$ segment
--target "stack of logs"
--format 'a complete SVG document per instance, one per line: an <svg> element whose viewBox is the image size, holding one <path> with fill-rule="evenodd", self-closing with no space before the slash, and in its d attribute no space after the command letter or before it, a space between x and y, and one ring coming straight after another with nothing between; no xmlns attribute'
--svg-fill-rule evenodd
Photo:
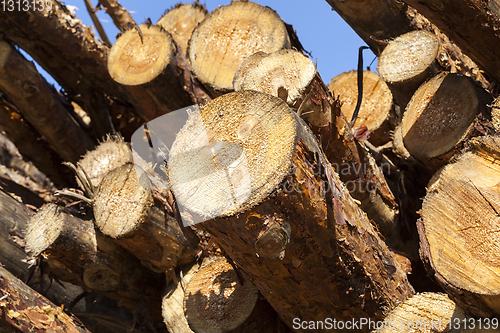
<svg viewBox="0 0 500 333"><path fill-rule="evenodd" d="M487 48L481 57L449 27L447 17L431 22L411 7L370 0L359 3L327 0L379 56L377 72L356 70L338 75L327 86L303 49L292 26L284 22L274 10L249 1L234 1L209 13L200 3L176 5L156 23L136 24L126 10L114 0L99 1L122 32L110 50L59 1L47 0L42 10L0 12L0 126L5 136L0 145L0 328L6 332L30 331L99 332L273 332L347 330L378 331L440 331L475 328L500 330L500 255L498 238L500 221L500 136L500 103L495 94L500 75L484 61L494 61ZM480 30L488 33L500 27L494 8L468 6L461 13L486 20ZM24 50L62 86L63 93L50 86L18 49ZM417 3L430 18L436 18L434 6ZM442 7L452 12L452 5L445 1Z"/></svg>

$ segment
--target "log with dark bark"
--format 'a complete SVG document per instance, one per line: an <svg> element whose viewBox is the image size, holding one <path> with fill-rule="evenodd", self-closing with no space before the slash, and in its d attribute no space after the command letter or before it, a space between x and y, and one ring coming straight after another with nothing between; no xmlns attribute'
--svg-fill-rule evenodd
<svg viewBox="0 0 500 333"><path fill-rule="evenodd" d="M465 153L434 176L427 188L427 194L422 205L422 218L418 224L421 244L420 253L429 272L460 307L468 314L484 317L500 315L499 299L500 295L499 277L498 230L499 193L496 180L500 171L497 161L500 155L500 140L496 137L480 137L471 140L472 150Z"/></svg>
<svg viewBox="0 0 500 333"><path fill-rule="evenodd" d="M168 165L170 181L179 205L190 213L209 220L197 225L210 232L225 251L246 273L287 324L291 327L293 318L304 320L322 320L327 317L345 320L355 318L382 318L384 309L390 308L413 294L412 288L383 241L357 206L325 158L315 139L301 120L281 99L260 92L243 91L224 95L209 103L198 116L192 116L180 132L172 148ZM260 257L256 254L255 245L264 231L273 224L282 228L289 223L291 232L283 259Z"/></svg>
<svg viewBox="0 0 500 333"><path fill-rule="evenodd" d="M19 51L15 50L9 43L2 41L0 45L0 86L20 110L23 115L50 144L63 160L75 162L87 150L91 150L94 146L93 142L60 102L60 96L45 80L36 70L33 65L24 58Z"/></svg>
<svg viewBox="0 0 500 333"><path fill-rule="evenodd" d="M171 34L176 43L181 49L183 54L187 55L188 43L194 29L205 17L208 13L206 8L197 1L193 4L178 4L163 15L156 24L161 26Z"/></svg>
<svg viewBox="0 0 500 333"><path fill-rule="evenodd" d="M488 75L494 77L497 81L500 80L500 61L497 55L497 51L500 46L500 39L497 31L500 27L500 8L496 1L483 2L474 0L448 1L437 2L426 0L422 1L408 0L404 1L416 9L434 24L455 43L470 57L486 71Z"/></svg>
<svg viewBox="0 0 500 333"><path fill-rule="evenodd" d="M195 28L189 41L188 54L195 75L207 86L215 91L223 91L232 90L232 80L239 65L248 56L258 51L273 52L283 48L290 48L290 40L285 25L279 16L272 9L247 1L234 1L230 5L218 7L211 13Z"/></svg>
<svg viewBox="0 0 500 333"><path fill-rule="evenodd" d="M20 330L21 332L52 331L61 331L75 333L81 333L85 332L90 333L78 319L65 313L62 308L57 306L48 300L43 296L30 288L4 268L0 266L0 288L2 296L0 296L0 320L2 327L9 327L13 331Z"/></svg>
<svg viewBox="0 0 500 333"><path fill-rule="evenodd" d="M378 146L386 143L390 140L389 133L391 126L389 120L393 106L393 96L388 86L380 77L377 73L369 71L363 71L363 91L362 100L354 127L366 126L370 132L369 141ZM351 71L340 74L331 80L328 87L333 96L339 99L342 112L347 119L351 120L355 110L358 98L357 71Z"/></svg>

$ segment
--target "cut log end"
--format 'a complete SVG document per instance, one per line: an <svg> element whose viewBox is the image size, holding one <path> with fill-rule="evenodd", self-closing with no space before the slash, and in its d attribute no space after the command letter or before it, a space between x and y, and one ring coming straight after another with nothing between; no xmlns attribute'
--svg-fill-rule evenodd
<svg viewBox="0 0 500 333"><path fill-rule="evenodd" d="M124 32L112 47L108 59L108 69L112 78L119 83L126 85L139 85L149 82L158 76L170 63L173 51L172 43L172 39L169 33L162 28L154 25L143 24L139 26L140 33L137 29L132 29Z"/></svg>
<svg viewBox="0 0 500 333"><path fill-rule="evenodd" d="M258 290L246 277L241 270L237 273L224 257L206 259L199 270L195 273L187 285L185 291L184 308L187 320L193 332L214 333L220 333L227 332L240 326L252 312L258 297ZM240 275L243 279L243 285L240 279Z"/></svg>
<svg viewBox="0 0 500 333"><path fill-rule="evenodd" d="M402 129L403 141L406 148L413 156L427 158L436 157L449 151L463 138L477 114L479 102L474 85L469 78L456 74L451 74L443 72L421 86L415 93L408 105L402 121Z"/></svg>
<svg viewBox="0 0 500 333"><path fill-rule="evenodd" d="M31 218L27 226L26 237L26 246L25 251L29 254L35 257L39 255L51 245L59 236L64 226L64 218L60 211L60 207L54 204L47 204L40 208Z"/></svg>
<svg viewBox="0 0 500 333"><path fill-rule="evenodd" d="M389 43L381 54L378 63L378 72L384 81L391 83L398 83L406 81L418 76L426 70L434 61L438 52L439 42L435 35L429 32L422 30L416 30L400 36Z"/></svg>
<svg viewBox="0 0 500 333"><path fill-rule="evenodd" d="M123 236L136 229L143 223L148 215L149 208L153 203L153 199L148 178L145 172L140 168L133 164L126 164L109 172L102 180L94 198L94 215L96 224L101 231L106 235L115 238Z"/></svg>
<svg viewBox="0 0 500 333"><path fill-rule="evenodd" d="M205 217L227 216L244 210L256 204L266 197L282 180L290 164L295 137L296 128L295 119L287 105L279 98L253 91L242 91L224 95L208 103L200 114L192 115L178 135L172 147L168 164L169 180L178 201L182 206L188 207L192 212Z"/></svg>
<svg viewBox="0 0 500 333"><path fill-rule="evenodd" d="M125 143L121 137L109 137L106 141L102 143L95 149L86 153L84 157L79 162L81 166L85 171L89 177L94 187L98 187L99 184L104 176L110 171L127 163L131 163L133 161L131 149L127 143Z"/></svg>
<svg viewBox="0 0 500 333"><path fill-rule="evenodd" d="M421 240L428 245L421 248L422 255L429 260L436 273L443 277L442 283L445 289L451 285L459 291L450 294L455 301L459 302L463 295L471 295L483 300L489 310L475 311L476 315L500 314L500 260L498 254L500 250L500 236L498 229L500 205L500 194L498 190L498 180L500 176L500 166L495 161L500 155L500 142L499 138L476 138L475 148L459 157L456 162L447 166L432 179L422 206L422 227L419 231Z"/></svg>
<svg viewBox="0 0 500 333"><path fill-rule="evenodd" d="M283 49L272 53L264 57L251 69L238 71L234 79L235 82L242 81L239 90L253 90L262 92L276 96L279 96L279 89L284 88L287 92L286 102L290 105L294 105L303 95L304 91L316 75L316 67L312 61L300 52L288 49ZM238 75L245 75L242 79L236 77ZM253 62L252 58L249 62Z"/></svg>
<svg viewBox="0 0 500 333"><path fill-rule="evenodd" d="M259 64L262 59L268 55L266 52L259 51L247 57L240 65L234 75L233 80L233 88L235 91L244 90L242 86L248 73L256 66Z"/></svg>
<svg viewBox="0 0 500 333"><path fill-rule="evenodd" d="M195 73L202 81L215 89L232 89L232 83L234 75L242 61L255 52L261 51L269 53L284 48L290 48L290 40L285 25L278 15L271 9L252 2L234 1L230 5L217 8L210 14L195 28L189 42L188 55Z"/></svg>
<svg viewBox="0 0 500 333"><path fill-rule="evenodd" d="M194 29L205 17L207 14L207 9L198 3L193 4L182 4L170 10L164 15L160 19L157 23L157 25L162 27L170 33L177 44L177 45L181 47L183 53L185 54L187 50L189 40Z"/></svg>
<svg viewBox="0 0 500 333"><path fill-rule="evenodd" d="M393 98L390 89L377 73L369 71L363 71L363 90L362 103L354 127L365 125L371 133L379 128L388 117L393 104ZM357 71L349 71L341 74L332 79L328 87L333 96L338 96L342 105L341 108L342 112L347 119L351 119L357 103L358 96L357 75Z"/></svg>

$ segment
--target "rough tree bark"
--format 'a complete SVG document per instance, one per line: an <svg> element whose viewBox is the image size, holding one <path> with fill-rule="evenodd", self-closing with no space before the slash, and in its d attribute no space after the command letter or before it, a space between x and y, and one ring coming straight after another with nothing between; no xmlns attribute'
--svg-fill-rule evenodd
<svg viewBox="0 0 500 333"><path fill-rule="evenodd" d="M325 159L313 136L298 117L281 99L259 92L243 91L224 95L208 104L198 117L193 116L179 134L172 148L168 165L170 182L179 204L190 213L209 220L198 225L211 233L225 251L247 274L287 324L291 327L293 318L310 321L332 317L338 320L351 320L355 318L382 318L383 309L390 308L413 294L412 288L386 246ZM260 239L269 233L275 233L275 253L257 254L255 247Z"/></svg>

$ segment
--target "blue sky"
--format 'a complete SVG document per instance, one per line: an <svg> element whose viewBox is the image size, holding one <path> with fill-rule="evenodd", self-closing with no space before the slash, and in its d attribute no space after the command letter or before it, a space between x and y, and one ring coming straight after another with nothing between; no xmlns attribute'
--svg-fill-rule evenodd
<svg viewBox="0 0 500 333"><path fill-rule="evenodd" d="M298 0L252 0L262 5L268 6L275 10L281 18L288 23L293 25L301 42L306 50L312 52L312 60L317 63L318 70L325 83L329 83L332 78L343 72L356 69L358 48L366 44L358 36L340 17L336 12L332 11L330 5L324 0L314 0L310 1ZM131 12L137 23L142 23L149 17L155 24L165 11L180 1L150 0L120 0L121 5ZM87 26L94 26L86 10L84 0L65 0L65 4L77 7L76 14ZM118 30L104 11L99 11L98 16L110 40L114 42ZM207 9L211 11L219 6L229 4L231 0L199 0L206 5ZM369 51L364 51L364 62L365 68L376 57ZM376 61L371 65L371 70L376 71ZM93 6L97 5L98 0L92 0ZM190 0L182 2L190 4Z"/></svg>

